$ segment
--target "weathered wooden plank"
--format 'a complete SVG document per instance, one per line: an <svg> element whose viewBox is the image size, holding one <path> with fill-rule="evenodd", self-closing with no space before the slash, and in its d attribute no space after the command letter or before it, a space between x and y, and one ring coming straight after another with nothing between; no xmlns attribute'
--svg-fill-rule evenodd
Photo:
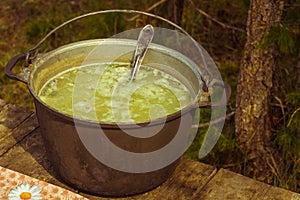
<svg viewBox="0 0 300 200"><path fill-rule="evenodd" d="M197 191L202 189L207 183L216 173L216 169L215 167L198 162L183 158L182 158L179 165L176 169L172 177L159 187L152 191L141 195L139 199L148 199L152 200L161 199L177 200L184 199L189 199Z"/></svg>
<svg viewBox="0 0 300 200"><path fill-rule="evenodd" d="M216 200L225 200L223 199L232 200L245 200L262 199L270 188L271 186L254 180L250 178L241 175L221 168L218 172L211 180L203 189L199 194L195 194L191 199L195 199Z"/></svg>
<svg viewBox="0 0 300 200"><path fill-rule="evenodd" d="M1 100L2 107L0 111L0 155L1 155L25 137L27 134L38 126L35 117L33 116L33 112L27 110L23 108L9 104L6 104L2 101Z"/></svg>
<svg viewBox="0 0 300 200"><path fill-rule="evenodd" d="M68 189L74 191L73 189L61 182L53 170L50 163L46 158L45 150L39 130L38 128L33 132L0 158L0 165L5 167L39 179ZM202 188L211 178L216 172L215 167L204 164L183 158L172 177L160 186L149 192L142 194L125 198L119 198L124 200L133 199L186 199L193 195L194 192ZM114 199L112 198L98 197L81 193L81 194L93 200Z"/></svg>
<svg viewBox="0 0 300 200"><path fill-rule="evenodd" d="M280 188L275 187L238 174L221 168L218 172L211 180L203 189L199 194L195 194L191 199L195 199L216 200L220 199L221 200L255 200L253 199L262 200L300 200L300 194L296 193Z"/></svg>
<svg viewBox="0 0 300 200"><path fill-rule="evenodd" d="M216 168L212 166L201 163L184 158L182 158L179 164L171 177L165 182L160 186L150 191L143 194L133 196L125 198L117 198L120 200L145 200L143 199L152 200L156 200L160 199L169 200L174 200L189 199L197 191L202 189L207 183L216 173ZM91 195L81 194L92 200L102 200L103 198L96 197Z"/></svg>
<svg viewBox="0 0 300 200"><path fill-rule="evenodd" d="M19 143L12 148L6 153L0 157L0 165L9 169L25 174L43 181L51 183L68 189L74 191L69 187L62 183L57 179L57 176L51 167L51 165L47 159L46 160L45 150L39 129L36 129L25 138Z"/></svg>
<svg viewBox="0 0 300 200"><path fill-rule="evenodd" d="M1 138L0 139L0 156L6 152L30 133L32 131L38 127L38 123L35 114L30 115L25 121L15 128L6 133L6 135Z"/></svg>
<svg viewBox="0 0 300 200"><path fill-rule="evenodd" d="M173 175L164 183L160 186L150 191L143 194L122 198L118 198L119 200L164 199L198 199L235 199L266 199L283 200L287 199L296 200L300 200L300 194L295 193L268 185L243 176L238 174L221 168L217 173L215 167L183 158L182 158ZM51 166L51 164L46 158L46 152L35 115L31 112L13 105L6 104L3 100L0 99L0 165L36 178L62 187L76 192L75 190L61 182ZM99 197L81 193L80 194L92 200L107 200L116 198L111 198Z"/></svg>
<svg viewBox="0 0 300 200"><path fill-rule="evenodd" d="M10 104L6 104L1 108L0 113L0 124L1 126L11 130L18 126L21 123L33 113L33 112L21 107L19 107L15 105ZM2 129L0 129L1 130L0 132L2 132Z"/></svg>
<svg viewBox="0 0 300 200"><path fill-rule="evenodd" d="M268 199L277 200L300 200L300 194L289 191L281 188L275 187L270 187L270 188L267 192L264 197L261 198L261 200L270 200Z"/></svg>

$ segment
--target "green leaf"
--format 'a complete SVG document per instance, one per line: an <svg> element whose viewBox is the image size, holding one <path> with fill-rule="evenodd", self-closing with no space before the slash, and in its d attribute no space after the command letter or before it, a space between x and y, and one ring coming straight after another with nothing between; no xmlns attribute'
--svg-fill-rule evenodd
<svg viewBox="0 0 300 200"><path fill-rule="evenodd" d="M284 53L286 54L291 53L295 53L296 50L295 45L295 40L290 29L288 25L284 23L277 26L272 27L270 31L264 38L261 44L258 45L259 48L266 47L270 46L274 44L278 46L280 53Z"/></svg>

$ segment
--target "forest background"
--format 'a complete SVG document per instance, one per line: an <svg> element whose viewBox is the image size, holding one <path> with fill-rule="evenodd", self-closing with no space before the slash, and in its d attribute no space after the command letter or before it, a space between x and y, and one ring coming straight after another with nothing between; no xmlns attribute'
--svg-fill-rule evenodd
<svg viewBox="0 0 300 200"><path fill-rule="evenodd" d="M105 1L93 0L79 0L75 1L51 0L6 0L0 2L0 98L12 103L34 110L33 100L28 91L26 85L8 79L4 73L4 67L10 58L31 48L51 30L60 24L71 18L84 13L100 10L119 8L126 9L132 9L150 12L162 16L175 22L195 38L208 52L212 56L222 75L223 80L231 85L232 95L228 103L227 116L225 126L218 142L211 153L200 161L213 165L219 168L225 168L260 180L260 177L249 174L249 158L241 148L237 142L235 131L236 95L238 80L243 60L244 49L247 38L247 22L248 12L251 8L249 0L147 0L143 1L125 0L109 0ZM271 184L298 192L300 192L300 48L300 0L286 0L284 2L282 19L278 25L273 27L264 38L256 47L258 49L275 44L278 53L275 55L277 67L274 78L280 92L273 91L270 95L269 110L272 136L271 139L280 156L269 166L272 175ZM104 17L92 17L84 20L76 25L69 26L53 35L43 46L41 50L46 51L71 42L91 38L100 38L109 37L130 27L119 15L108 15ZM198 161L198 151L207 127L208 123L201 123L196 139L184 156ZM145 25L147 19L143 18L139 20L134 19L132 27ZM201 117L209 119L209 110L202 109Z"/></svg>

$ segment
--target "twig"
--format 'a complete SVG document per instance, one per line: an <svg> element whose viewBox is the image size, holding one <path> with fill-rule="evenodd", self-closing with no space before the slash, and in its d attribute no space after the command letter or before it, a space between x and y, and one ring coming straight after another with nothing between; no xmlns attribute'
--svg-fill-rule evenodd
<svg viewBox="0 0 300 200"><path fill-rule="evenodd" d="M278 103L270 103L271 107L272 106L283 108L281 107L286 108L289 106L285 105L282 105Z"/></svg>
<svg viewBox="0 0 300 200"><path fill-rule="evenodd" d="M158 2L157 2L148 8L147 7L146 12L148 12L152 10L161 4L167 1L168 0L162 0ZM133 17L128 19L128 21L132 21L139 17L141 15L139 14L138 14L134 16Z"/></svg>
<svg viewBox="0 0 300 200"><path fill-rule="evenodd" d="M292 114L292 116L291 116L287 125L287 127L289 127L293 119L295 114L300 110L300 107L298 107Z"/></svg>
<svg viewBox="0 0 300 200"><path fill-rule="evenodd" d="M273 173L278 179L281 183L281 181L282 179L280 171L278 166L273 155L271 154L270 154L269 158L270 157L273 164L273 166L269 161L268 159L266 163L267 163L267 164L271 169Z"/></svg>
<svg viewBox="0 0 300 200"><path fill-rule="evenodd" d="M219 20L216 19L211 16L202 10L198 8L195 8L198 12L206 17L212 21L218 24L222 27L224 28L228 28L234 30L242 32L245 32L245 30L243 30L243 29L231 26L219 21ZM194 2L192 0L188 0L193 4L194 6Z"/></svg>
<svg viewBox="0 0 300 200"><path fill-rule="evenodd" d="M197 125L193 125L192 128L200 128L205 127L207 126L216 124L222 121L223 120L228 119L236 113L233 111L231 112L225 116L209 122L203 123Z"/></svg>
<svg viewBox="0 0 300 200"><path fill-rule="evenodd" d="M274 96L277 101L279 102L281 110L283 117L285 114L284 107L282 102L281 99L276 96ZM286 124L285 117L283 118L284 120L284 126Z"/></svg>

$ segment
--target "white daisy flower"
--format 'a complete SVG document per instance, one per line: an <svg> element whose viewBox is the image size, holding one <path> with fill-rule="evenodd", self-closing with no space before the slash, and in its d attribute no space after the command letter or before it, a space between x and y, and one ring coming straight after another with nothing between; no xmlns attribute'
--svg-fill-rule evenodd
<svg viewBox="0 0 300 200"><path fill-rule="evenodd" d="M18 186L18 187L11 190L8 195L8 200L41 200L40 188L36 185L24 184L22 184Z"/></svg>

